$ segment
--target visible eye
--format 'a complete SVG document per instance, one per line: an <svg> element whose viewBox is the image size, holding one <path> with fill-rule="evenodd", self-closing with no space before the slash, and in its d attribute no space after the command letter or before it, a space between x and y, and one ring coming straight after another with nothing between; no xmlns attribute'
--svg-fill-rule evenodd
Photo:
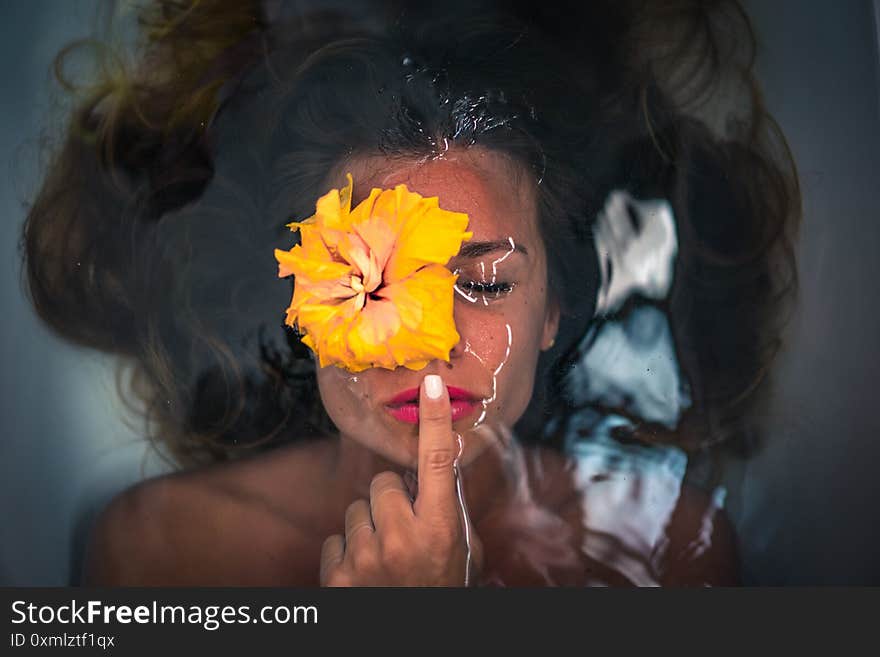
<svg viewBox="0 0 880 657"><path fill-rule="evenodd" d="M467 297L473 298L495 299L503 297L511 293L515 286L512 282L484 282L469 280L460 280L456 283L456 287Z"/></svg>

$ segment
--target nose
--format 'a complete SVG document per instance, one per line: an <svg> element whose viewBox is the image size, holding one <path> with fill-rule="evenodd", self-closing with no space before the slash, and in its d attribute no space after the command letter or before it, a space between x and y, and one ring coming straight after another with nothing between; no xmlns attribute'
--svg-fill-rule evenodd
<svg viewBox="0 0 880 657"><path fill-rule="evenodd" d="M453 369L463 353L463 347L461 341L450 351L449 362L439 359L435 359L430 362L426 371L428 373L439 373L446 372Z"/></svg>
<svg viewBox="0 0 880 657"><path fill-rule="evenodd" d="M465 340L463 336L462 336L450 352L449 362L445 363L448 368L452 368L457 361L462 357L465 351Z"/></svg>
<svg viewBox="0 0 880 657"><path fill-rule="evenodd" d="M454 318L456 329L459 335L459 339L450 352L449 363L443 363L449 368L453 367L455 363L463 357L466 353L469 345L468 336L472 335L472 331L477 328L478 322L470 311L469 302L463 302L456 296L454 308Z"/></svg>

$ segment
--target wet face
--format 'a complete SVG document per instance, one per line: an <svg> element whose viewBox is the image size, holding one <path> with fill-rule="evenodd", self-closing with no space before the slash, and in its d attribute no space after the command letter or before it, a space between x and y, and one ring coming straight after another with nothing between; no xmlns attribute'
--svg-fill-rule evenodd
<svg viewBox="0 0 880 657"><path fill-rule="evenodd" d="M399 162L377 157L346 162L333 186L344 185L344 170L352 172L355 181L353 205L364 198L372 187L391 188L400 183L426 197L437 196L443 209L467 213L473 236L447 266L459 275L455 293L454 320L461 339L451 352L449 363L437 359L419 372L400 367L394 370L376 368L355 374L333 367L318 368L317 377L323 404L344 440L350 440L399 466L415 468L418 449L418 387L426 374L441 374L451 393L454 429L463 435L466 462L481 449L474 425L511 427L519 420L531 399L539 354L550 347L558 326L558 311L548 296L546 256L538 228L534 182L504 156L473 147L463 152L450 151L441 159Z"/></svg>

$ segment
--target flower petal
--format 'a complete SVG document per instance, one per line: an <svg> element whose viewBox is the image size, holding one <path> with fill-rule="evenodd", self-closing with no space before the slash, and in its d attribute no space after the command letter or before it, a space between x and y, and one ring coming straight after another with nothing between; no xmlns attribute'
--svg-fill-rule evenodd
<svg viewBox="0 0 880 657"><path fill-rule="evenodd" d="M395 244L398 235L387 222L375 217L371 217L364 221L352 225L354 229L375 257L376 263L380 271L384 271Z"/></svg>
<svg viewBox="0 0 880 657"><path fill-rule="evenodd" d="M458 343L460 337L455 327L453 313L455 276L441 265L432 265L424 268L404 281L384 287L378 294L394 303L401 317L401 329L387 341L398 364L417 369L414 365L420 360L438 358L448 362L451 349Z"/></svg>
<svg viewBox="0 0 880 657"><path fill-rule="evenodd" d="M350 279L352 268L348 263L308 257L304 254L304 250L297 246L279 260L279 276L282 269L289 271L297 277L297 284L310 285L320 281L337 280L341 281Z"/></svg>
<svg viewBox="0 0 880 657"><path fill-rule="evenodd" d="M460 250L462 241L469 240L473 234L465 231L468 221L467 214L446 211L430 205L425 205L405 218L394 248L385 269L385 281L401 281L424 266L431 264L445 265ZM427 199L424 201L436 201L436 199Z"/></svg>
<svg viewBox="0 0 880 657"><path fill-rule="evenodd" d="M369 301L357 318L352 324L348 340L349 347L356 361L363 363L369 363L371 367L382 367L392 369L397 365L388 347L388 341L399 331L401 324L397 308L394 303L383 299Z"/></svg>
<svg viewBox="0 0 880 657"><path fill-rule="evenodd" d="M317 200L316 207L315 222L322 227L345 231L350 228L350 207L353 183L351 174L347 174L348 184L340 190L333 189Z"/></svg>

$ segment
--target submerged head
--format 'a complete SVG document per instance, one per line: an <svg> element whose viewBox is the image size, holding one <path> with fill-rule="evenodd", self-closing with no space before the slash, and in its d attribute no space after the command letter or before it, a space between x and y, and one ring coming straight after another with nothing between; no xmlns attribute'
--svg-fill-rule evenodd
<svg viewBox="0 0 880 657"><path fill-rule="evenodd" d="M454 290L453 314L459 338L446 360L435 358L420 370L371 368L354 374L334 365L316 369L323 406L341 434L398 465L414 467L417 455L418 387L425 374L441 374L451 394L454 429L462 432L466 449L473 453L479 448L468 429L484 424L511 428L521 419L532 397L539 356L553 346L559 324L559 305L548 284L546 251L538 220L535 184L524 173L521 166L500 153L476 147L449 150L439 158L392 160L379 156L358 158L346 163L356 179L353 203L359 201L372 188L391 188L399 184L426 197L439 197L441 208L468 214L471 237L446 266L458 276Z"/></svg>

